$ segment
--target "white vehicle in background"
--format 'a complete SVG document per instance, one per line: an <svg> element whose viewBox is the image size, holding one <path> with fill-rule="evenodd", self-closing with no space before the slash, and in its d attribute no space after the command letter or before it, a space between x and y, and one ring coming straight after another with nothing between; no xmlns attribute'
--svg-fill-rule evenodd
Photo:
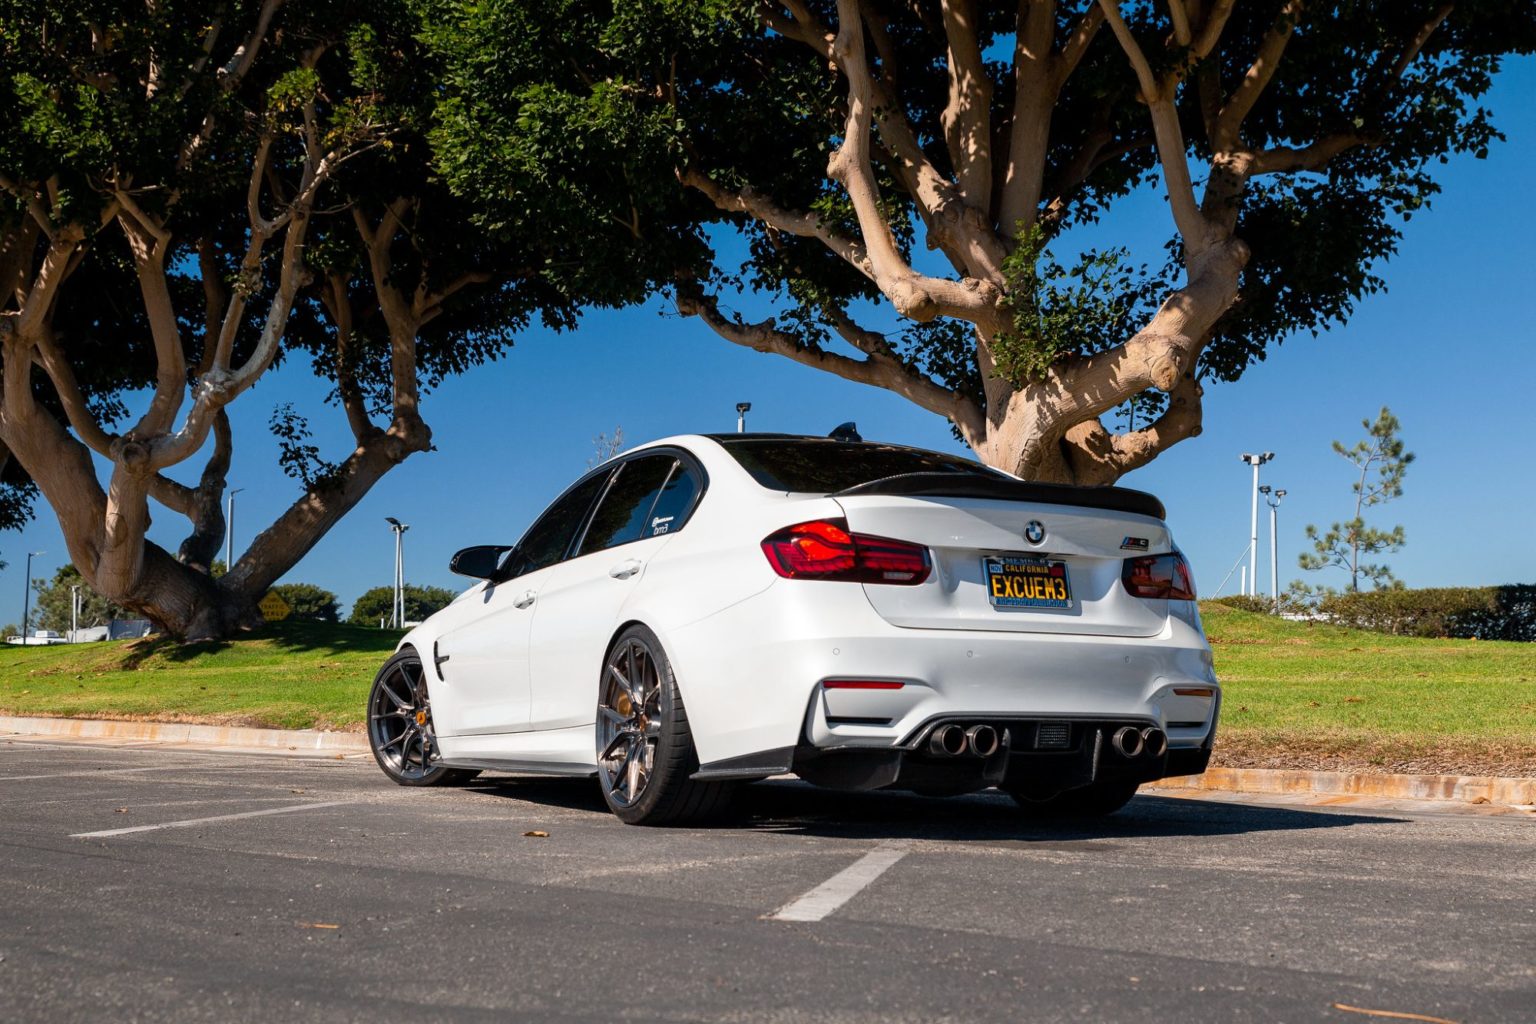
<svg viewBox="0 0 1536 1024"><path fill-rule="evenodd" d="M65 644L69 642L65 637L55 631L38 629L33 631L30 635L10 636L6 637L6 643L14 645L39 646Z"/></svg>
<svg viewBox="0 0 1536 1024"><path fill-rule="evenodd" d="M1035 814L1106 814L1124 805L1143 782L1206 770L1221 700L1186 561L1175 546L1158 499L1136 490L1031 484L956 456L846 438L733 433L669 438L628 451L579 479L538 518L516 545L470 547L455 554L451 569L482 581L407 635L377 677L369 699L369 737L380 767L402 786L463 782L483 769L596 777L613 812L626 822L650 824L700 818L718 807L734 784L790 772L818 785L858 790L890 787L950 795L998 786Z"/></svg>

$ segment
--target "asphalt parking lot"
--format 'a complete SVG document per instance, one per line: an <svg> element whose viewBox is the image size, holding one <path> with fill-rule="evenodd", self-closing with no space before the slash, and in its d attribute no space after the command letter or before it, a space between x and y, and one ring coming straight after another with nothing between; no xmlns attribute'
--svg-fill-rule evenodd
<svg viewBox="0 0 1536 1024"><path fill-rule="evenodd" d="M625 827L606 813L593 783L493 778L461 790L404 791L386 783L368 758L300 758L14 740L0 743L0 1018L10 1021L224 1021L262 1019L346 1021L1370 1021L1367 1009L1463 1022L1536 1021L1536 822L1527 817L1258 805L1143 795L1116 817L1086 826L1024 822L1000 796L934 800L894 794L836 795L787 781L750 786L732 820L710 829L662 830Z"/></svg>

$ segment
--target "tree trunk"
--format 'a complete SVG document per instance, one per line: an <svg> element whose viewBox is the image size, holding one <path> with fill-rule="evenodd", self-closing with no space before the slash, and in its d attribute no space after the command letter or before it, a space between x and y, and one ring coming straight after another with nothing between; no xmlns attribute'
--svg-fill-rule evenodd
<svg viewBox="0 0 1536 1024"><path fill-rule="evenodd" d="M146 542L142 569L138 583L130 594L123 597L103 595L148 618L165 631L192 641L217 639L260 626L264 620L252 595L223 585L210 576L184 565L153 542Z"/></svg>
<svg viewBox="0 0 1536 1024"><path fill-rule="evenodd" d="M1173 443L1200 432L1200 388L1193 375L1198 356L1215 324L1237 299L1240 274L1249 257L1246 244L1234 238L1213 248L1191 268L1188 282L1165 301L1149 322L1127 343L1107 352L1065 359L1041 378L1010 389L995 376L987 388L985 436L967 438L981 462L1028 479L1062 484L1105 485L1148 462ZM1127 400L1151 388L1169 395L1168 409L1158 420L1140 429L1113 436L1098 418ZM977 328L981 351L989 351L991 338L984 328Z"/></svg>

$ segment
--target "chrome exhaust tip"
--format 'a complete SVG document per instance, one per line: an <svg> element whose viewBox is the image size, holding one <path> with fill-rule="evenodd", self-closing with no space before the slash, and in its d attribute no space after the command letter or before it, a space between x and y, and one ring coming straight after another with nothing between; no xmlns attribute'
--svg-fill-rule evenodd
<svg viewBox="0 0 1536 1024"><path fill-rule="evenodd" d="M1153 727L1149 727L1142 730L1140 735L1143 743L1144 750L1147 755L1155 758L1160 757L1167 751L1167 736L1163 730Z"/></svg>
<svg viewBox="0 0 1536 1024"><path fill-rule="evenodd" d="M936 756L959 756L966 751L968 744L966 732L957 724L947 724L936 727L930 736L929 751Z"/></svg>
<svg viewBox="0 0 1536 1024"><path fill-rule="evenodd" d="M1000 745L1000 738L996 730L991 725L979 724L971 727L967 730L965 735L971 750L976 756L984 758L989 757L996 753Z"/></svg>
<svg viewBox="0 0 1536 1024"><path fill-rule="evenodd" d="M1135 758L1141 754L1144 744L1142 733L1132 726L1123 726L1113 734L1111 742L1117 752L1127 758Z"/></svg>

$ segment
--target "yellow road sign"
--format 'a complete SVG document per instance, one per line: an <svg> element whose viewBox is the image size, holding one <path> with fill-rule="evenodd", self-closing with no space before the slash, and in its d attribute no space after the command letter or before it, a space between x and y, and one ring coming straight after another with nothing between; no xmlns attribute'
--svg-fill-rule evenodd
<svg viewBox="0 0 1536 1024"><path fill-rule="evenodd" d="M292 609L289 603L276 591L270 591L261 599L258 606L265 620L270 622L285 619L291 614Z"/></svg>

